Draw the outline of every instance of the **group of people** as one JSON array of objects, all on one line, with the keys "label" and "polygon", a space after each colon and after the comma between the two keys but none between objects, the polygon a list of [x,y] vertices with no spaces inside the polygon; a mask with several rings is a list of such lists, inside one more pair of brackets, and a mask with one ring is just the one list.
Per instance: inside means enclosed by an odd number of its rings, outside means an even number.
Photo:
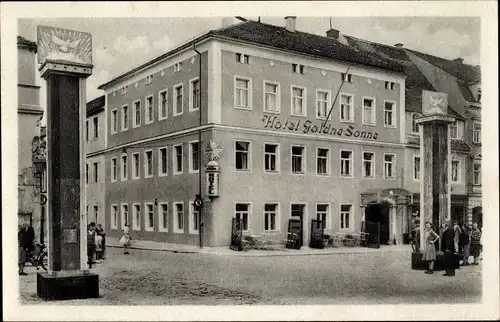
[{"label": "group of people", "polygon": [[440,235],[434,231],[431,222],[426,222],[423,234],[424,246],[422,259],[428,263],[428,269],[424,272],[428,274],[433,274],[434,268],[434,263],[436,259],[436,244],[441,238],[441,245],[440,250],[443,255],[443,264],[445,271],[445,276],[455,276],[455,269],[459,268],[461,260],[463,266],[469,265],[469,257],[473,256],[473,261],[472,265],[477,265],[481,251],[481,232],[476,222],[471,228],[465,223],[461,228],[456,220],[452,222],[448,220],[442,225]]},{"label": "group of people", "polygon": [[95,221],[88,224],[87,241],[87,250],[88,262],[89,268],[92,268],[92,264],[99,263],[105,258],[105,233],[103,228],[101,224],[96,225]]}]

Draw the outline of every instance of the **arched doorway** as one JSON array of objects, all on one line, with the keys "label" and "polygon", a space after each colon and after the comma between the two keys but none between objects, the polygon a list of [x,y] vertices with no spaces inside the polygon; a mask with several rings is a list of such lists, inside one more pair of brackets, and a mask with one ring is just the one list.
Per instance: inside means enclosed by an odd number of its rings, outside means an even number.
[{"label": "arched doorway", "polygon": [[369,222],[373,222],[380,223],[380,244],[388,244],[390,237],[390,211],[391,203],[384,201],[378,202],[380,203],[374,202],[370,203],[366,205],[365,210],[365,221]]},{"label": "arched doorway", "polygon": [[482,208],[483,207],[479,206],[472,209],[472,221],[473,223],[477,223],[479,228],[482,229],[483,225],[483,219]]}]

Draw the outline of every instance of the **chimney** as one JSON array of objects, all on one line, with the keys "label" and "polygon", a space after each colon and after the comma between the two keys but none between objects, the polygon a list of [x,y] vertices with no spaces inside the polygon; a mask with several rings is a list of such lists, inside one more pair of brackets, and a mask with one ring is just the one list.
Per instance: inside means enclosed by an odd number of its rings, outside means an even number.
[{"label": "chimney", "polygon": [[394,47],[399,48],[403,48],[404,46],[404,44],[400,43],[398,43],[394,45]]},{"label": "chimney", "polygon": [[285,29],[289,31],[289,32],[293,32],[297,31],[295,29],[296,16],[287,16],[285,17],[286,25]]},{"label": "chimney", "polygon": [[334,29],[330,29],[326,32],[326,36],[329,38],[331,38],[338,39],[340,32],[339,34],[339,30]]},{"label": "chimney", "polygon": [[463,58],[457,58],[452,61],[458,64],[462,64],[464,60]]}]

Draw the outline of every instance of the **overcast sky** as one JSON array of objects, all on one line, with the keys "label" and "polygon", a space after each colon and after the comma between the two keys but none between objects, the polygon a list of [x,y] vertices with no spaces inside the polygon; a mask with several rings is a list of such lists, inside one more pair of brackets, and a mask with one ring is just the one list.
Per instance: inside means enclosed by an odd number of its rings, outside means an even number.
[{"label": "overcast sky", "polygon": [[[187,40],[194,38],[207,31],[221,26],[222,18],[202,18],[76,18],[42,19],[18,19],[18,34],[36,42],[36,25],[45,25],[65,28],[92,33],[94,67],[92,76],[87,80],[87,98],[90,100],[104,93],[96,88],[118,75],[139,65]],[[480,65],[480,18],[469,17],[332,17],[331,22],[333,27],[342,33],[363,39],[390,45],[401,43],[407,48],[451,59],[462,57],[467,64]],[[330,17],[297,17],[296,30],[323,35],[329,29]],[[284,26],[284,17],[262,17],[261,22]],[[45,106],[45,93],[44,82],[40,79],[41,91],[41,105]],[[246,17],[256,20],[258,17]]]}]

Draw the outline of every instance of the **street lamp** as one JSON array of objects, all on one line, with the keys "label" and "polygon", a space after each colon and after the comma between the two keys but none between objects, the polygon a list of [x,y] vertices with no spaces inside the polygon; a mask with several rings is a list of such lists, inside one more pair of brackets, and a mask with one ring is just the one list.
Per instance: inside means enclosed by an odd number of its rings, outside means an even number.
[{"label": "street lamp", "polygon": [[45,139],[38,136],[34,136],[32,143],[32,151],[33,173],[36,178],[37,176],[39,180],[40,198],[41,211],[40,222],[40,244],[44,244],[45,207],[43,206],[47,203],[47,198],[45,194],[47,192],[44,185],[46,173],[47,164],[46,153],[46,143]]}]

